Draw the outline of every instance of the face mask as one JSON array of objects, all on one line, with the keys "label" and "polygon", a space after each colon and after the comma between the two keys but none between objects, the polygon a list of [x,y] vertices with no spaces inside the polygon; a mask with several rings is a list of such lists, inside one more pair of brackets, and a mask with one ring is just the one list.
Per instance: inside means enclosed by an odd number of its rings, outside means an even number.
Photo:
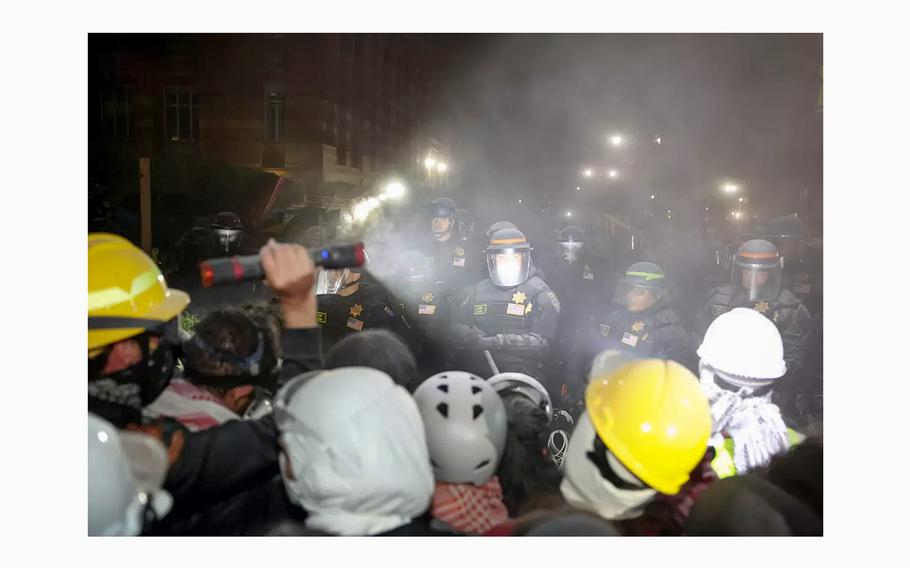
[{"label": "face mask", "polygon": [[[588,416],[585,412],[580,419],[569,443],[565,464],[565,476],[560,488],[563,495],[570,504],[576,507],[593,512],[608,520],[615,520],[633,518],[640,516],[644,508],[656,495],[657,491],[643,484],[629,471],[607,450],[601,449],[602,445],[595,443],[597,436]],[[606,477],[602,470],[608,470]]]},{"label": "face mask", "polygon": [[584,243],[582,242],[570,241],[572,242],[560,242],[560,246],[562,250],[562,258],[567,262],[572,263],[580,259]]},{"label": "face mask", "polygon": [[236,249],[239,245],[242,234],[242,230],[232,229],[215,229],[215,235],[219,249],[225,252],[230,252]]}]

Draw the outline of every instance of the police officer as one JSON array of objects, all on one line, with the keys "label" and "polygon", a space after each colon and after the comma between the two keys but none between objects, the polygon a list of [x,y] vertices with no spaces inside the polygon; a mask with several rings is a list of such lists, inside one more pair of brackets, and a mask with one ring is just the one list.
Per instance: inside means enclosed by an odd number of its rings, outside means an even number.
[{"label": "police officer", "polygon": [[201,282],[198,267],[201,261],[212,258],[236,256],[246,254],[255,254],[256,251],[245,247],[243,241],[244,227],[239,217],[234,212],[221,212],[215,216],[209,227],[195,227],[183,234],[175,246],[175,250],[178,267],[177,272],[167,277],[176,285],[188,292],[194,299],[192,307],[187,312],[186,322],[201,319],[206,314],[221,308],[265,301],[273,298],[273,294],[259,281],[252,281],[229,283],[202,292]]},{"label": "police officer", "polygon": [[454,201],[448,198],[439,198],[432,202],[430,212],[430,224],[432,239],[426,251],[433,260],[433,274],[437,281],[445,284],[447,297],[460,297],[460,293],[470,285],[474,279],[473,256],[470,243],[459,237],[456,221],[456,206]]},{"label": "police officer", "polygon": [[317,320],[322,330],[322,350],[323,356],[339,341],[348,335],[368,329],[386,329],[401,333],[403,324],[393,308],[393,303],[384,287],[366,274],[366,270],[361,267],[356,269],[320,270],[317,281]]},{"label": "police officer", "polygon": [[694,342],[690,333],[684,329],[677,311],[671,306],[667,292],[668,285],[665,273],[659,265],[649,262],[638,262],[631,265],[619,280],[613,298],[612,305],[597,306],[592,313],[592,317],[573,346],[569,368],[569,377],[574,378],[576,382],[567,384],[566,398],[575,403],[580,402],[589,368],[594,358],[599,353],[608,350],[615,350],[634,358],[649,358],[672,359],[692,369],[696,368],[694,357]]},{"label": "police officer", "polygon": [[702,337],[710,324],[715,318],[737,307],[746,307],[758,311],[775,323],[781,334],[784,345],[784,357],[788,369],[797,369],[801,361],[805,339],[812,327],[812,317],[807,309],[791,291],[781,285],[782,260],[774,243],[760,239],[746,241],[735,254],[731,283],[711,290],[707,301],[696,318],[696,333]]},{"label": "police officer", "polygon": [[524,234],[516,229],[501,229],[493,234],[485,251],[489,276],[471,287],[453,316],[452,336],[454,345],[462,350],[458,368],[471,370],[481,376],[490,376],[492,372],[485,359],[484,351],[489,351],[500,372],[519,372],[541,379],[544,359],[556,333],[560,306],[556,295],[543,280],[536,276],[536,271],[531,261],[531,248]]},{"label": "police officer", "polygon": [[407,331],[404,337],[415,356],[421,376],[426,377],[451,368],[452,359],[448,333],[451,322],[451,305],[445,298],[445,288],[437,284],[433,277],[430,259],[417,250],[407,250],[396,259],[394,268],[395,284],[392,289],[399,313],[407,327]]},{"label": "police officer", "polygon": [[790,290],[807,308],[814,317],[822,308],[822,277],[821,254],[811,254],[816,250],[807,246],[808,231],[796,214],[774,218],[764,226],[765,238],[775,244],[780,252],[783,264],[782,280],[784,287]]},{"label": "police officer", "polygon": [[602,298],[612,296],[612,287],[605,275],[606,271],[601,263],[595,263],[592,255],[585,244],[585,233],[579,226],[568,226],[556,233],[556,253],[543,260],[547,276],[547,281],[561,301],[561,312],[557,336],[548,359],[548,377],[564,374],[570,347],[591,317],[591,309],[603,303]]}]

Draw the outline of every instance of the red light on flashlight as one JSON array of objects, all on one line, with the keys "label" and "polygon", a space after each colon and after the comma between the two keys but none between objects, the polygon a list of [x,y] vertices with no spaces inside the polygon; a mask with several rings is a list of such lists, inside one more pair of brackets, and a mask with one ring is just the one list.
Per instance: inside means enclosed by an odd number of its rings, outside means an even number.
[{"label": "red light on flashlight", "polygon": [[206,262],[201,262],[200,267],[202,285],[204,288],[208,288],[212,286],[214,282],[214,271],[210,265]]}]

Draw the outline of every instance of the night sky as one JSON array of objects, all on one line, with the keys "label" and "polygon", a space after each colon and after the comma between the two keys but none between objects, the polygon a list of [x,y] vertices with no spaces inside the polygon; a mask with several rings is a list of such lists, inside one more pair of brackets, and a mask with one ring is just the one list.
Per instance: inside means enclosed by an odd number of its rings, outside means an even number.
[{"label": "night sky", "polygon": [[[522,197],[571,205],[582,193],[575,191],[582,166],[621,166],[623,191],[627,194],[655,194],[668,207],[702,209],[722,179],[733,178],[744,184],[756,211],[769,215],[788,213],[797,207],[800,190],[809,186],[820,217],[821,163],[821,112],[816,108],[822,80],[822,35],[748,34],[726,35],[674,34],[640,35],[614,34],[606,35],[513,35],[448,38],[455,54],[440,94],[448,101],[452,115],[453,159],[457,159],[463,199],[491,193],[508,201]],[[608,145],[606,136],[614,131],[624,133],[630,141],[619,153]]]}]

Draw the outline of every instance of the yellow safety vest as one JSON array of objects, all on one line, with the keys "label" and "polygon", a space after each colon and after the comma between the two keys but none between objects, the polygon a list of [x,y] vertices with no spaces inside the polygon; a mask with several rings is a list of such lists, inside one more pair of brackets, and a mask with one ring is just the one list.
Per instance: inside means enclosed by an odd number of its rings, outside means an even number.
[{"label": "yellow safety vest", "polygon": [[[710,465],[720,479],[734,476],[738,474],[735,465],[733,457],[734,453],[734,441],[730,438],[725,438],[722,447],[714,446],[716,454]],[[788,440],[791,447],[800,444],[805,438],[805,436],[792,429],[787,429]]]}]

